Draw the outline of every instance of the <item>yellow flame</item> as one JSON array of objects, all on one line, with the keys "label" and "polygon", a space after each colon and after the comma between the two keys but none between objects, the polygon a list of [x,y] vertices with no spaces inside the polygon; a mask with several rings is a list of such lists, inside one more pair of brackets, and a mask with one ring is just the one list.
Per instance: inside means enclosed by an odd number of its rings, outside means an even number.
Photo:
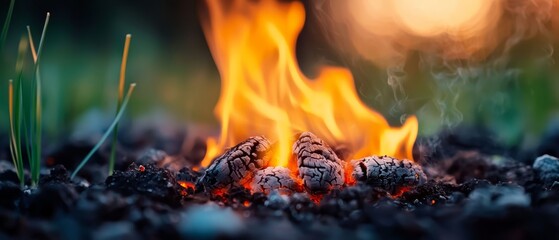
[{"label": "yellow flame", "polygon": [[208,150],[202,165],[207,166],[217,154],[251,136],[264,135],[275,143],[274,154],[271,165],[278,166],[288,166],[294,134],[303,131],[311,131],[332,145],[343,144],[351,150],[350,158],[357,158],[379,154],[385,154],[400,158],[412,159],[412,148],[417,135],[418,123],[415,117],[409,117],[402,128],[391,128],[386,120],[378,113],[368,108],[359,98],[356,92],[352,75],[347,69],[335,67],[323,67],[316,79],[307,79],[299,69],[295,53],[296,39],[305,21],[305,12],[301,2],[235,0],[237,1],[207,1],[209,16],[204,26],[206,37],[221,76],[222,86],[220,98],[214,111],[221,122],[221,134],[218,140],[212,138],[208,139]]}]

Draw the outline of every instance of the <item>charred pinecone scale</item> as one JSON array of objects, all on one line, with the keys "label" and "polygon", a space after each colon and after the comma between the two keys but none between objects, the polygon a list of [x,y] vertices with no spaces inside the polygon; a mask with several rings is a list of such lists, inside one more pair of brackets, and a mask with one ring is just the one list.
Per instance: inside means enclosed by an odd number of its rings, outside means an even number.
[{"label": "charred pinecone scale", "polygon": [[250,181],[255,171],[262,168],[267,165],[268,159],[268,153],[270,146],[269,140],[261,136],[252,137],[244,141],[233,147],[217,158],[212,162],[198,182],[197,185],[197,189],[203,188],[208,190],[228,188],[235,186],[240,186]]},{"label": "charred pinecone scale", "polygon": [[331,189],[343,186],[344,182],[344,170],[343,163],[326,143],[310,132],[303,132],[293,146],[293,154],[296,155],[299,173],[299,177],[303,180],[303,186],[309,191],[315,193],[327,191]]},{"label": "charred pinecone scale", "polygon": [[351,164],[353,168],[352,177],[357,181],[366,183],[368,185],[379,188],[391,193],[396,193],[401,189],[405,187],[412,187],[423,184],[426,180],[426,176],[421,167],[409,160],[401,160],[386,156],[373,156],[351,161]]},{"label": "charred pinecone scale", "polygon": [[285,192],[290,193],[295,191],[299,191],[299,186],[293,178],[289,169],[284,167],[268,167],[257,172],[254,178],[251,186],[253,192],[262,192],[267,194],[274,190],[278,190],[281,192]]}]

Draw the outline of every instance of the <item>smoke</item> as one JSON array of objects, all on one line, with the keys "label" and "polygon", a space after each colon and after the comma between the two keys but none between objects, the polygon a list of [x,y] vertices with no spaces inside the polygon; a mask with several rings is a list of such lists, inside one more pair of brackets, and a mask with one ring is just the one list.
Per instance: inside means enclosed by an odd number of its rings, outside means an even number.
[{"label": "smoke", "polygon": [[[441,125],[451,127],[461,122],[465,118],[457,105],[466,88],[471,92],[477,88],[489,85],[494,86],[490,81],[515,81],[519,74],[519,70],[510,67],[511,53],[523,41],[537,37],[543,39],[541,58],[550,61],[553,53],[551,25],[553,11],[558,9],[555,0],[429,0],[400,0],[380,1],[358,0],[352,1],[318,0],[313,2],[313,11],[321,23],[326,36],[333,46],[345,46],[338,49],[349,56],[359,56],[386,70],[387,83],[392,89],[395,103],[390,113],[401,113],[408,98],[404,86],[406,82],[415,80],[411,75],[406,74],[406,64],[417,64],[433,84],[435,95],[431,101],[439,115]],[[505,105],[507,100],[497,89],[493,101],[498,105]],[[409,62],[411,54],[419,55],[417,62]]]}]

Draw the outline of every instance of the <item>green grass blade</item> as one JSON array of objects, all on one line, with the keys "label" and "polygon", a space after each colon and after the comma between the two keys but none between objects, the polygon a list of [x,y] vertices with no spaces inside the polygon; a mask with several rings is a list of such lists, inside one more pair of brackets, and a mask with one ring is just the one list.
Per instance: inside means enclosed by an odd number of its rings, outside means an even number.
[{"label": "green grass blade", "polygon": [[32,128],[31,132],[33,144],[32,151],[32,156],[30,159],[30,165],[31,173],[32,185],[36,186],[38,184],[40,173],[40,168],[42,141],[42,84],[40,76],[40,62],[46,33],[50,17],[50,13],[47,13],[43,29],[37,50],[37,56],[35,64],[35,79],[34,92],[35,94],[33,99],[34,103],[33,108],[34,112],[32,115]]},{"label": "green grass blade", "polygon": [[20,143],[17,138],[16,131],[14,111],[14,89],[13,84],[14,86],[13,80],[9,79],[9,93],[8,95],[9,101],[10,138],[10,150],[12,158],[21,187],[24,185],[23,166],[21,152],[21,148]]},{"label": "green grass blade", "polygon": [[27,30],[27,32],[29,40],[29,45],[32,52],[33,60],[34,63],[38,62],[37,61],[37,54],[35,49],[35,45],[33,39],[31,31],[30,26],[26,26]]},{"label": "green grass blade", "polygon": [[25,185],[25,179],[23,167],[22,140],[21,142],[22,112],[22,105],[23,101],[22,90],[22,81],[23,77],[24,61],[27,49],[27,41],[23,35],[19,42],[18,51],[18,56],[16,64],[16,72],[18,72],[18,77],[16,81],[10,80],[9,91],[9,100],[10,146],[10,150],[18,178],[22,187]]},{"label": "green grass blade", "polygon": [[44,43],[44,41],[46,33],[50,18],[50,14],[51,13],[47,12],[45,21],[41,36],[37,50],[37,54],[36,65],[38,65],[40,60],[41,55]]},{"label": "green grass blade", "polygon": [[[14,97],[15,95],[14,104],[15,112],[14,116],[15,122],[14,120],[16,139],[19,145],[18,151],[20,152],[19,156],[23,162],[22,148],[25,148],[28,159],[30,155],[29,136],[29,132],[27,128],[26,121],[26,117],[22,115],[25,108],[23,100],[24,99],[23,92],[23,75],[25,59],[27,51],[28,46],[28,42],[26,38],[22,35],[18,48],[18,55],[16,65],[16,72],[18,72],[18,77],[14,83]],[[23,135],[23,141],[22,143],[22,133]],[[20,145],[24,142],[23,146]]]},{"label": "green grass blade", "polygon": [[74,171],[71,176],[72,180],[76,175],[83,167],[89,160],[97,150],[101,147],[104,142],[111,134],[118,123],[119,121],[122,117],[125,111],[130,98],[133,91],[136,85],[134,82],[132,85],[131,83],[128,91],[123,101],[122,106],[120,110],[111,124],[107,130],[96,145],[94,147],[81,162]]},{"label": "green grass blade", "polygon": [[[119,83],[117,106],[116,112],[119,112],[122,104],[124,91],[125,79],[126,67],[131,38],[131,34],[127,34],[125,39],[125,43],[123,53],[120,72]],[[114,129],[112,142],[111,151],[109,162],[109,176],[113,174],[116,157],[116,150],[118,138],[118,122]]]},{"label": "green grass blade", "polygon": [[3,49],[9,28],[13,13],[14,6],[15,4],[15,0],[11,0],[10,3],[10,4],[5,21],[3,26],[1,35],[0,36],[0,49]]},{"label": "green grass blade", "polygon": [[23,188],[25,179],[24,177],[23,162],[22,139],[21,141],[22,127],[22,101],[23,101],[21,89],[22,85],[21,84],[23,77],[23,68],[21,68],[18,75],[17,82],[13,84],[15,85],[14,96],[13,104],[14,104],[13,114],[14,136],[15,146],[14,150],[16,151],[18,157],[19,165],[17,170],[21,177],[20,182]]}]

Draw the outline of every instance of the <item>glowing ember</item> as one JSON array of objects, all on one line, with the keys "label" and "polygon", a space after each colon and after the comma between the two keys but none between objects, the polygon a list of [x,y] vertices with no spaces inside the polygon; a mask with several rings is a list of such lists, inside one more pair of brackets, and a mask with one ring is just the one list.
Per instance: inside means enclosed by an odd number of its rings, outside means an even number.
[{"label": "glowing ember", "polygon": [[195,188],[195,184],[191,182],[185,181],[178,181],[178,183],[181,187],[186,188],[190,188],[194,189]]},{"label": "glowing ember", "polygon": [[205,22],[204,28],[207,40],[221,76],[222,84],[221,95],[215,112],[221,123],[221,134],[219,139],[208,138],[208,151],[201,165],[208,166],[213,159],[224,150],[252,136],[262,135],[270,139],[276,145],[269,166],[289,166],[291,159],[291,148],[294,142],[293,137],[295,133],[306,131],[312,132],[331,145],[345,144],[351,152],[347,159],[355,159],[373,155],[388,155],[400,158],[412,159],[412,148],[417,135],[418,123],[415,117],[410,117],[401,128],[392,128],[381,115],[367,107],[359,98],[355,90],[352,74],[346,69],[334,67],[324,67],[317,78],[312,80],[305,77],[299,69],[295,52],[296,39],[304,23],[305,15],[303,6],[300,2],[236,0],[238,1],[207,1],[209,15]]}]

